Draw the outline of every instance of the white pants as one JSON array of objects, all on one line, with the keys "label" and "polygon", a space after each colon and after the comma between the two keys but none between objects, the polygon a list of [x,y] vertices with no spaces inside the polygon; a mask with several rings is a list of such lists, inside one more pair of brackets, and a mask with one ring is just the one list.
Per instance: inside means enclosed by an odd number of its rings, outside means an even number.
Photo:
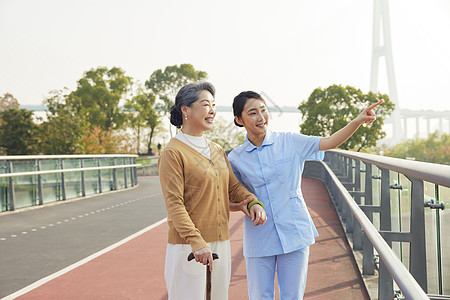
[{"label": "white pants", "polygon": [[[206,298],[206,266],[193,260],[189,262],[186,260],[192,249],[189,244],[168,244],[166,252],[165,269],[165,279],[169,300],[201,300]],[[213,269],[211,276],[211,299],[218,300],[228,300],[228,292],[231,276],[231,261],[230,240],[225,241],[219,241],[208,243],[212,252],[218,254],[219,260],[214,260]]]},{"label": "white pants", "polygon": [[306,283],[307,272],[309,256],[309,246],[296,251],[279,255],[263,257],[246,257],[247,278],[249,297],[250,300],[274,300],[274,289],[275,271],[277,272],[278,278],[278,284],[281,300],[298,300],[303,299]]}]

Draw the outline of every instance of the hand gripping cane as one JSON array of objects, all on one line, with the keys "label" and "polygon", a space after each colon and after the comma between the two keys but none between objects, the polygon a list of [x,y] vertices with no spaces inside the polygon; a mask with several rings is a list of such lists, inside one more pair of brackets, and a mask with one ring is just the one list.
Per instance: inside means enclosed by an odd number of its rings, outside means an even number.
[{"label": "hand gripping cane", "polygon": [[[208,264],[206,267],[206,300],[211,300],[211,274],[210,269]],[[194,254],[192,253],[190,253],[187,259],[190,261],[194,259]],[[213,260],[218,259],[219,257],[217,253],[212,253]]]}]

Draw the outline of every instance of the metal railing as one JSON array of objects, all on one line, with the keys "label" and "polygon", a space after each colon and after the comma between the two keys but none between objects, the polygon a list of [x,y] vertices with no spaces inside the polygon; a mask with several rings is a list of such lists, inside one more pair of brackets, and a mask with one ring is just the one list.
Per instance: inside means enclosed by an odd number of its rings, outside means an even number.
[{"label": "metal railing", "polygon": [[27,156],[6,156],[0,157],[0,211],[12,211],[19,208],[43,204],[49,202],[60,201],[109,191],[122,189],[137,185],[137,178],[136,167],[141,165],[135,163],[137,155],[49,155]]},{"label": "metal railing", "polygon": [[320,179],[325,182],[347,232],[351,237],[354,250],[362,253],[361,271],[365,278],[378,274],[378,299],[390,299],[404,296],[408,299],[438,299],[446,296],[432,296],[431,294],[450,294],[450,259],[444,255],[450,252],[450,238],[441,235],[445,225],[450,224],[450,217],[445,210],[445,204],[450,205],[450,166],[426,163],[347,151],[334,150],[327,151],[324,162],[307,162],[304,176]]}]

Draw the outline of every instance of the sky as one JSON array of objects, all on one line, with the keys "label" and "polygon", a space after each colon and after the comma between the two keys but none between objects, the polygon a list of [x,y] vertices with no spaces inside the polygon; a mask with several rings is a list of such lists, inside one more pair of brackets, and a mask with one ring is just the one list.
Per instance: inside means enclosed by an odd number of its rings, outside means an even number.
[{"label": "sky", "polygon": [[[217,88],[216,105],[230,107],[233,97],[244,90],[263,92],[278,106],[296,107],[311,94],[316,87],[325,88],[333,84],[351,85],[365,92],[369,91],[372,44],[373,0],[316,0],[312,1],[290,0],[275,1],[257,0],[166,0],[162,1],[150,0],[0,0],[0,96],[9,91],[22,105],[41,105],[51,90],[60,90],[66,87],[73,91],[85,71],[101,66],[122,68],[137,81],[144,83],[155,70],[190,62],[196,69],[208,72],[208,80]],[[394,67],[400,109],[450,110],[450,0],[389,0]],[[379,92],[388,93],[385,65],[380,64]]]}]

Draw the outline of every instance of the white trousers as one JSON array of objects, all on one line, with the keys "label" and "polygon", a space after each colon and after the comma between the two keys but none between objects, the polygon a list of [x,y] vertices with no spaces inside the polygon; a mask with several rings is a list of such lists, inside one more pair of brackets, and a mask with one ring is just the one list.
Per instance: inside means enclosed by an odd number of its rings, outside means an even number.
[{"label": "white trousers", "polygon": [[[165,269],[165,279],[169,300],[201,300],[206,298],[206,266],[193,260],[188,263],[187,258],[191,251],[191,246],[188,244],[168,244],[166,252]],[[225,241],[219,241],[208,243],[212,252],[218,254],[219,259],[214,260],[213,271],[211,274],[211,299],[218,300],[228,300],[228,292],[231,276],[231,261],[230,240]]]},{"label": "white trousers", "polygon": [[247,278],[249,297],[250,300],[274,300],[274,289],[275,271],[277,272],[278,278],[278,284],[280,295],[280,300],[298,300],[303,299],[306,283],[309,254],[309,245],[299,250],[285,254],[263,257],[246,257]]}]

